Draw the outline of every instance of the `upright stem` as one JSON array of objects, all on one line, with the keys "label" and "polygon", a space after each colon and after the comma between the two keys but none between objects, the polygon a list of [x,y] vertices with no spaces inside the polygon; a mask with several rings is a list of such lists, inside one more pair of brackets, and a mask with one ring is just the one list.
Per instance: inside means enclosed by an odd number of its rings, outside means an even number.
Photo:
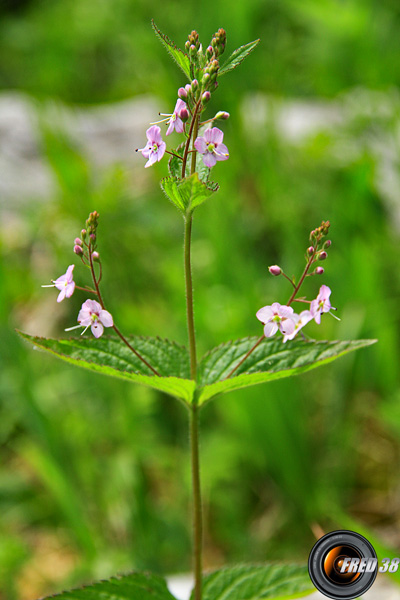
[{"label": "upright stem", "polygon": [[192,509],[193,515],[193,556],[195,581],[194,594],[194,600],[201,600],[202,594],[202,558],[203,536],[203,522],[201,494],[200,471],[199,442],[199,408],[196,397],[190,411],[190,431],[191,453],[192,480],[193,500],[193,505]]},{"label": "upright stem", "polygon": [[193,290],[191,268],[191,243],[192,221],[192,213],[190,213],[186,216],[185,223],[184,250],[185,278],[186,290],[187,325],[188,329],[190,360],[190,370],[192,379],[196,379],[197,364],[196,351],[195,329],[194,322],[193,299]]},{"label": "upright stem", "polygon": [[[195,581],[194,600],[201,600],[202,594],[202,563],[203,541],[203,523],[200,474],[199,427],[199,409],[197,393],[195,392],[190,409],[190,439],[192,482],[193,553],[193,564]],[[194,319],[193,298],[193,290],[191,266],[191,241],[193,213],[189,210],[185,217],[184,252],[187,322],[189,343],[191,379],[196,380],[197,370],[196,343]],[[197,138],[199,125],[199,112],[201,103],[199,99],[195,108],[183,157],[182,172],[182,177],[185,177],[187,160],[191,141]],[[191,174],[196,172],[196,150],[192,145]]]}]

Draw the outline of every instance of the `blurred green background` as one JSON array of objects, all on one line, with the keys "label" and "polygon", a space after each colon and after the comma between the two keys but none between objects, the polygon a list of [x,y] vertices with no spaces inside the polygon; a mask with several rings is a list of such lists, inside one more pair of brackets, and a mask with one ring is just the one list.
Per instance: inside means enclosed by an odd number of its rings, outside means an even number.
[{"label": "blurred green background", "polygon": [[[143,172],[144,159],[133,152],[128,161],[98,169],[46,108],[67,105],[72,112],[103,104],[149,95],[162,113],[174,107],[177,88],[186,82],[152,33],[150,18],[182,47],[190,30],[196,27],[205,45],[218,27],[227,29],[228,52],[258,37],[261,45],[238,70],[222,79],[209,111],[228,110],[232,118],[222,125],[231,159],[214,170],[222,190],[196,213],[193,242],[196,322],[200,352],[229,339],[261,333],[255,310],[275,300],[284,302],[289,293],[286,281],[268,276],[267,265],[278,263],[290,274],[300,273],[310,230],[329,218],[332,243],[323,278],[308,279],[306,292],[312,298],[322,281],[331,287],[341,323],[327,316],[310,333],[321,339],[377,337],[379,344],[307,375],[229,395],[208,406],[203,415],[202,450],[205,515],[205,565],[210,568],[237,561],[306,560],[318,532],[352,526],[395,548],[399,546],[400,524],[398,462],[400,457],[399,324],[400,269],[398,265],[400,226],[399,158],[400,106],[400,5],[393,0],[250,0],[229,4],[216,0],[194,3],[122,0],[4,0],[0,6],[0,88],[29,95],[38,117],[40,146],[56,186],[51,199],[42,199],[34,187],[26,202],[1,199],[0,326],[1,343],[0,406],[0,587],[6,600],[26,600],[128,569],[151,569],[164,574],[190,571],[189,480],[187,414],[173,399],[140,387],[85,373],[36,352],[17,338],[15,327],[37,335],[63,335],[63,329],[74,323],[83,297],[77,292],[70,301],[56,306],[56,292],[39,288],[74,263],[71,245],[91,209],[101,213],[100,248],[105,268],[104,288],[108,306],[124,332],[186,340],[182,253],[183,227],[179,214],[161,193],[157,182],[166,172],[165,161]],[[285,107],[300,108],[302,126],[308,127],[322,107],[333,113],[333,127],[323,117],[302,136],[284,135],[291,119]],[[85,284],[83,269],[76,268],[76,278]]]}]

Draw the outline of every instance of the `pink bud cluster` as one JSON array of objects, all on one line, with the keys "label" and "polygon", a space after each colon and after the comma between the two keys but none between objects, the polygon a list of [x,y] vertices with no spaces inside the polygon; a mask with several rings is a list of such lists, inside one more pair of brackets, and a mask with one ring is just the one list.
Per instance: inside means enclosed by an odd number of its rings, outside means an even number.
[{"label": "pink bud cluster", "polygon": [[[105,327],[113,327],[113,319],[110,313],[104,309],[101,298],[98,285],[101,279],[101,270],[100,255],[96,249],[98,219],[100,215],[95,211],[89,214],[89,217],[86,222],[86,229],[82,229],[80,237],[75,238],[74,243],[73,250],[76,255],[81,257],[83,263],[90,267],[94,283],[96,289],[84,288],[77,288],[79,289],[97,294],[101,303],[94,300],[88,299],[83,303],[78,316],[78,325],[67,329],[69,331],[80,327],[84,328],[82,335],[90,327],[93,334],[96,338],[100,337],[103,333]],[[73,271],[76,265],[70,265],[65,274],[52,281],[52,285],[45,285],[41,287],[54,287],[59,290],[59,294],[56,302],[60,302],[66,298],[70,298],[77,287],[73,278]],[[100,263],[100,274],[98,278],[95,273],[94,263]]]},{"label": "pink bud cluster", "polygon": [[[149,167],[160,161],[166,152],[173,155],[185,162],[182,170],[183,174],[187,158],[188,146],[185,159],[179,154],[178,149],[171,151],[167,150],[167,146],[162,137],[160,123],[166,122],[167,126],[166,136],[170,136],[173,132],[186,135],[188,139],[187,143],[191,142],[191,152],[197,152],[202,155],[203,162],[208,168],[212,168],[219,161],[223,161],[229,159],[229,152],[223,141],[223,132],[215,127],[205,127],[218,119],[223,120],[229,119],[229,113],[220,110],[213,118],[203,122],[199,122],[201,114],[211,100],[212,94],[218,85],[217,80],[219,69],[219,58],[224,52],[226,41],[226,32],[220,28],[213,36],[210,44],[204,54],[197,31],[191,32],[185,45],[186,52],[191,64],[191,71],[199,74],[191,82],[178,89],[177,94],[178,98],[172,113],[159,113],[164,118],[159,121],[152,123],[150,128],[146,131],[147,142],[144,147],[138,149],[147,160],[145,167]],[[197,131],[200,126],[200,135],[193,132]]]},{"label": "pink bud cluster", "polygon": [[296,314],[290,304],[297,300],[296,297],[306,277],[313,275],[323,275],[324,269],[319,265],[310,273],[311,266],[318,260],[326,260],[328,256],[326,251],[331,245],[330,239],[324,242],[323,238],[328,234],[330,223],[322,221],[321,226],[310,232],[311,245],[307,249],[305,255],[306,265],[298,284],[284,272],[280,266],[272,265],[268,268],[271,275],[276,276],[282,275],[294,286],[294,291],[286,305],[282,305],[276,302],[271,305],[263,307],[257,312],[256,316],[264,325],[264,333],[265,337],[272,337],[278,330],[284,335],[283,342],[294,338],[301,329],[309,322],[314,319],[316,323],[320,324],[322,314],[334,310],[329,301],[331,289],[325,285],[321,286],[317,297],[313,301],[308,301],[303,298],[298,301],[311,305],[308,309]]}]

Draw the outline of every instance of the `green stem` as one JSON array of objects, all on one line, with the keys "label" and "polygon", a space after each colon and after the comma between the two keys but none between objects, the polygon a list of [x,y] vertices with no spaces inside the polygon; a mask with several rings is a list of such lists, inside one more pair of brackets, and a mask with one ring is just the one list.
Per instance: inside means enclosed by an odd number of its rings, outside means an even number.
[{"label": "green stem", "polygon": [[193,290],[191,268],[191,243],[192,221],[192,213],[189,213],[185,219],[184,252],[185,275],[186,295],[187,321],[189,343],[190,361],[190,366],[191,378],[195,380],[197,371],[196,345],[194,320],[193,301]]},{"label": "green stem", "polygon": [[[190,409],[190,441],[192,476],[192,490],[193,550],[193,564],[195,581],[194,594],[194,600],[201,600],[202,594],[202,564],[203,542],[203,522],[201,492],[200,471],[199,428],[199,409],[196,391]],[[185,217],[184,254],[185,277],[187,321],[189,344],[191,379],[196,380],[197,369],[196,345],[193,302],[193,290],[191,266],[191,241],[193,213],[189,210]],[[199,124],[199,112],[201,104],[200,99],[195,108],[191,123],[188,137],[183,158],[182,171],[182,177],[185,177],[186,167],[191,141],[192,145],[191,174],[196,172],[196,153],[193,140],[197,139]]]},{"label": "green stem", "polygon": [[[125,344],[156,376],[160,376],[157,370],[150,365],[146,360],[128,341],[120,331],[114,323],[113,328],[116,333]],[[97,279],[94,268],[91,246],[89,246],[89,256],[90,268],[94,285],[95,287],[99,302],[102,308],[105,310],[105,305],[100,291],[99,282],[101,278]]]},{"label": "green stem", "polygon": [[195,397],[190,412],[190,431],[191,453],[192,478],[193,500],[193,505],[192,509],[193,515],[193,556],[195,581],[194,594],[194,600],[201,600],[202,594],[202,559],[203,537],[203,523],[200,476],[199,436],[199,406]]}]

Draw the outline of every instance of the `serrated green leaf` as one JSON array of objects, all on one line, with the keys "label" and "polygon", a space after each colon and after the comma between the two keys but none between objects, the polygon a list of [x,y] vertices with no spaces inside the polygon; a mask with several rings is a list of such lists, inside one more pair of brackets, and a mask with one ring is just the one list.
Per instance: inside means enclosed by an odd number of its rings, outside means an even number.
[{"label": "serrated green leaf", "polygon": [[219,189],[218,184],[211,183],[207,184],[200,181],[197,173],[183,179],[170,176],[163,179],[160,183],[163,190],[169,199],[184,213],[190,212],[202,204],[215,192]]},{"label": "serrated green leaf", "polygon": [[134,336],[127,337],[130,344],[160,373],[160,377],[154,375],[151,371],[118,337],[110,336],[104,336],[98,339],[84,337],[56,340],[32,336],[19,332],[21,336],[36,347],[51,353],[63,360],[86,369],[145,385],[191,403],[195,387],[194,381],[190,380],[190,370],[188,352],[185,348],[167,340]]},{"label": "serrated green leaf", "polygon": [[66,591],[50,598],[56,598],[62,600],[167,600],[176,600],[174,596],[169,592],[165,581],[159,576],[148,573],[134,573],[119,577],[114,577],[108,580],[99,582],[82,588]]},{"label": "serrated green leaf", "polygon": [[236,49],[222,66],[218,72],[218,76],[222,75],[234,69],[253,51],[260,41],[260,39],[251,42]]},{"label": "serrated green leaf", "polygon": [[373,344],[378,340],[332,341],[324,341],[310,342],[299,339],[283,344],[282,339],[278,338],[264,339],[263,341],[230,378],[226,379],[228,375],[254,345],[258,338],[253,336],[221,345],[204,356],[199,365],[198,376],[199,385],[203,388],[200,393],[199,404],[203,403],[220,393],[224,393],[253,385],[299,374],[328,363],[354,350]]},{"label": "serrated green leaf", "polygon": [[190,60],[188,55],[178,48],[174,42],[169,39],[167,35],[162,33],[153,20],[152,21],[152,26],[155,33],[166,49],[167,51],[190,81],[192,80],[190,69]]},{"label": "serrated green leaf", "polygon": [[[285,564],[269,564],[264,565],[240,565],[215,571],[204,578],[202,600],[250,600],[296,598],[306,595],[315,590],[310,580],[306,566]],[[194,599],[193,592],[190,600]]]}]

